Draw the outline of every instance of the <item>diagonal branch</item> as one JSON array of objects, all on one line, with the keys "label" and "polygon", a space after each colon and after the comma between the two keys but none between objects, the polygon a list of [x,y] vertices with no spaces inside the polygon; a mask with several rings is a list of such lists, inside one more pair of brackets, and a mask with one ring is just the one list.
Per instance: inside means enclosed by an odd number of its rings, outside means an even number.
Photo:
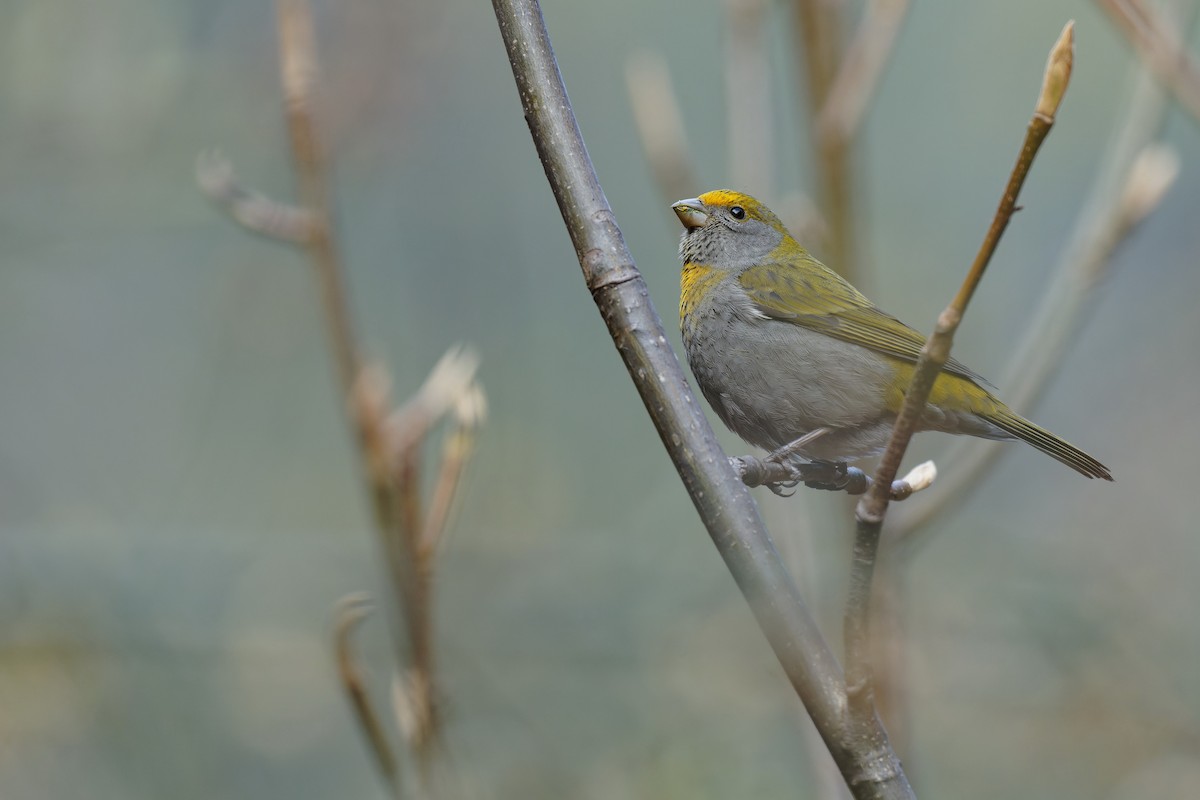
[{"label": "diagonal branch", "polygon": [[[836,127],[814,125],[811,145],[812,168],[816,177],[818,200],[823,217],[828,225],[828,250],[826,262],[833,265],[849,282],[861,285],[854,223],[856,192],[851,139],[838,134]],[[840,66],[843,60],[844,42],[842,4],[836,0],[793,0],[794,45],[802,59],[801,79],[805,86],[809,119],[815,122],[829,103]]]},{"label": "diagonal branch", "polygon": [[[1043,394],[1108,273],[1115,252],[1158,205],[1177,177],[1180,162],[1172,150],[1158,143],[1169,105],[1164,91],[1140,61],[1132,67],[1132,90],[1118,118],[1124,121],[1113,134],[1102,160],[1102,165],[1055,268],[1054,275],[1000,381],[1008,404],[1017,410],[1031,408]],[[897,514],[887,536],[911,552],[919,544],[933,519],[964,499],[1005,451],[1000,443],[960,436],[944,457],[944,477],[917,507],[910,505]],[[1190,30],[1196,15],[1195,5],[1178,0],[1165,7],[1182,31]]]},{"label": "diagonal branch", "polygon": [[877,718],[847,718],[841,670],[772,544],[748,490],[732,471],[670,348],[662,323],[649,301],[647,288],[633,261],[594,172],[570,105],[537,0],[492,0],[532,138],[576,250],[584,279],[668,452],[716,546],[855,795],[859,798],[913,798],[912,790]]},{"label": "diagonal branch", "polygon": [[845,618],[848,697],[852,715],[874,715],[872,680],[869,658],[868,624],[871,582],[875,566],[882,524],[888,508],[890,487],[937,378],[949,357],[954,335],[1014,211],[1017,197],[1037,152],[1052,126],[1070,78],[1073,56],[1073,22],[1068,22],[1050,54],[1037,104],[1027,130],[1025,140],[989,229],[973,263],[957,294],[939,317],[935,329],[923,347],[890,438],[879,465],[873,486],[858,504],[856,511],[856,534],[849,594]]},{"label": "diagonal branch", "polygon": [[373,707],[364,675],[353,648],[351,637],[358,626],[369,614],[371,609],[369,600],[363,595],[353,595],[342,598],[338,603],[335,612],[334,642],[339,676],[379,771],[394,797],[402,797],[399,766],[387,737],[383,723]]},{"label": "diagonal branch", "polygon": [[1105,11],[1116,26],[1125,36],[1143,61],[1163,86],[1171,92],[1176,100],[1196,121],[1200,122],[1200,66],[1171,25],[1159,10],[1144,0],[1096,0],[1097,4]]},{"label": "diagonal branch", "polygon": [[817,135],[826,140],[851,140],[855,137],[882,77],[911,4],[911,0],[869,0],[857,30],[848,47],[816,122]]}]

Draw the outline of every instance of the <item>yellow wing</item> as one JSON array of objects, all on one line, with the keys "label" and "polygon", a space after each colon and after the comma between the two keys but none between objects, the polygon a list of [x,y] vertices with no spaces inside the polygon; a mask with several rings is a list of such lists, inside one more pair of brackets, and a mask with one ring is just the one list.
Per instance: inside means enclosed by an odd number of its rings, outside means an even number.
[{"label": "yellow wing", "polygon": [[[767,263],[749,268],[739,275],[739,281],[758,311],[770,318],[791,323],[910,362],[916,361],[926,340],[924,335],[875,307],[866,297],[835,273],[805,253],[800,256],[806,263],[801,267],[784,263]],[[976,382],[987,383],[982,377],[952,358],[943,369]]]}]

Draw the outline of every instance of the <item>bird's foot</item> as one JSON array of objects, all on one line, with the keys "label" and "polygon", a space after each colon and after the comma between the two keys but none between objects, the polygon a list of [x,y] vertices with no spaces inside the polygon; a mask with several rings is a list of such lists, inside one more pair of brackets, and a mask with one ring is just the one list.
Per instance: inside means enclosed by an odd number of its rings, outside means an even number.
[{"label": "bird's foot", "polygon": [[[790,497],[800,482],[813,489],[845,492],[852,495],[860,495],[867,492],[873,480],[859,468],[848,466],[845,462],[804,461],[794,458],[781,462],[769,457],[762,459],[751,456],[732,457],[729,462],[743,482],[750,487],[765,486],[778,496]],[[917,466],[901,479],[893,481],[890,494],[893,501],[900,501],[930,486],[938,473],[932,461]]]},{"label": "bird's foot", "polygon": [[808,488],[831,491],[845,491],[851,494],[862,494],[868,483],[868,478],[862,470],[849,466],[844,462],[813,461],[805,464],[798,465],[797,469],[802,475],[801,479]]},{"label": "bird's foot", "polygon": [[794,479],[764,483],[774,494],[783,497],[793,496],[796,487],[802,482],[808,488],[830,491],[845,491],[851,495],[863,493],[869,484],[869,478],[862,470],[849,466],[843,462],[813,461],[812,462],[792,463],[786,465]]},{"label": "bird's foot", "polygon": [[746,456],[731,459],[731,463],[744,482],[751,486],[765,486],[778,496],[790,497],[801,482],[810,488],[832,491],[846,491],[857,494],[864,492],[869,481],[863,472],[842,462],[816,461],[802,461],[794,457],[784,460],[776,460],[773,455],[762,459]]}]

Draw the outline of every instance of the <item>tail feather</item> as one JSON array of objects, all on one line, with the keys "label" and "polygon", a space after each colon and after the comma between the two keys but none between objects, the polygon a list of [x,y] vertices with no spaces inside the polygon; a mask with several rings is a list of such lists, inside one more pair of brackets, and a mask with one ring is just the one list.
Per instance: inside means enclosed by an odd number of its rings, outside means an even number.
[{"label": "tail feather", "polygon": [[1012,412],[1008,408],[1003,408],[996,414],[987,416],[988,421],[1010,434],[1024,441],[1089,478],[1101,478],[1109,481],[1113,480],[1109,469],[1096,459],[1057,436]]}]

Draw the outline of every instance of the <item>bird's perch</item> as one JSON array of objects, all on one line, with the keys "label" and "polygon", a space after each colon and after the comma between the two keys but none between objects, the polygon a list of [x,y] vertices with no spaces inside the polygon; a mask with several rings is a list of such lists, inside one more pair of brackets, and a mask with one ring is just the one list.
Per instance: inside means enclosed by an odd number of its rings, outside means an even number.
[{"label": "bird's perch", "polygon": [[1019,155],[992,221],[973,263],[957,294],[939,317],[934,330],[923,347],[901,409],[871,487],[858,504],[856,510],[856,533],[850,586],[845,621],[847,688],[852,714],[874,716],[868,635],[868,615],[871,585],[882,526],[890,498],[887,488],[891,486],[937,377],[949,358],[954,335],[1016,206],[1017,197],[1037,152],[1052,126],[1071,76],[1073,57],[1073,22],[1068,22],[1051,51],[1044,75],[1042,88]]},{"label": "bird's perch", "polygon": [[593,169],[569,101],[536,0],[492,0],[534,144],[577,253],[584,279],[668,452],[716,546],[856,798],[914,798],[914,794],[877,718],[848,718],[842,672],[774,548],[748,490],[731,469],[669,345],[663,325],[648,298],[648,290],[628,250]]}]

